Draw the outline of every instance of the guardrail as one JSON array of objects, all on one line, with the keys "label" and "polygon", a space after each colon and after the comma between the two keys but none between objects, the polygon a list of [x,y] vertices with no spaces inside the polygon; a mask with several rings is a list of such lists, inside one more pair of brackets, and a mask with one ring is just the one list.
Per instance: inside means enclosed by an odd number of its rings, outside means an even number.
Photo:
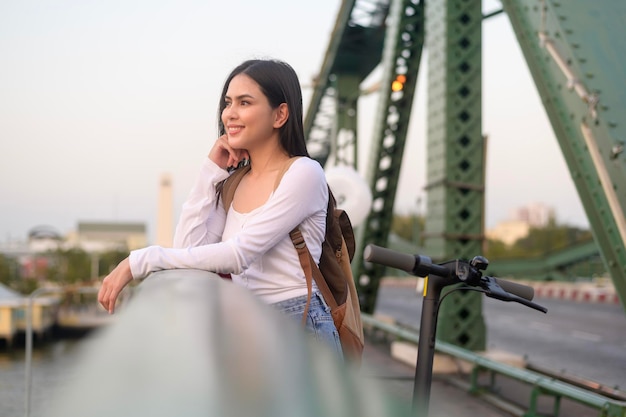
[{"label": "guardrail", "polygon": [[322,348],[305,333],[299,320],[290,319],[261,301],[248,290],[206,271],[194,270],[165,270],[154,273],[137,286],[132,301],[108,328],[93,337],[73,363],[72,376],[46,406],[46,417],[123,416],[202,416],[311,417],[327,416],[360,417],[402,416],[393,404],[384,397],[382,392],[363,380],[356,371],[340,366],[331,350]]},{"label": "guardrail", "polygon": [[[35,290],[27,297],[26,312],[25,347],[25,379],[24,384],[25,396],[24,401],[25,417],[30,417],[31,413],[32,370],[33,340],[33,304],[35,298],[45,294],[63,294],[69,290],[63,287],[42,287]],[[90,287],[75,287],[71,290],[81,293],[86,293],[93,294],[97,293],[98,288]]]},{"label": "guardrail", "polygon": [[[530,405],[520,415],[527,417],[540,417],[537,407],[538,396],[554,396],[554,416],[559,416],[561,398],[566,398],[599,411],[598,417],[626,417],[626,402],[615,400],[599,394],[590,392],[569,384],[526,369],[522,369],[489,359],[476,353],[442,341],[437,341],[435,345],[436,352],[455,357],[471,364],[472,368],[468,390],[475,395],[482,395],[486,387],[479,385],[478,378],[481,372],[487,371],[492,375],[499,374],[527,384],[531,386]],[[403,340],[418,344],[419,338],[417,333],[387,322],[380,321],[370,315],[362,313],[362,320],[365,326],[371,326]],[[513,410],[509,406],[509,411]]]},{"label": "guardrail", "polygon": [[25,351],[25,417],[30,417],[31,407],[32,367],[33,335],[33,327],[32,318],[33,302],[36,297],[45,294],[57,294],[62,292],[63,290],[59,288],[50,288],[44,287],[34,290],[28,297],[28,302],[26,306],[26,329],[25,340],[26,344]]}]

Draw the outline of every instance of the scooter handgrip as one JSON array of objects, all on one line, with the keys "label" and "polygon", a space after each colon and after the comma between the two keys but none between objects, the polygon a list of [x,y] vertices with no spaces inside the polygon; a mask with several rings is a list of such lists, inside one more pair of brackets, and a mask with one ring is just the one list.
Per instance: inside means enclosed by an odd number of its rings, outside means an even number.
[{"label": "scooter handgrip", "polygon": [[495,280],[500,287],[505,291],[512,294],[516,295],[529,301],[533,300],[534,294],[534,288],[529,286],[506,280],[495,278]]},{"label": "scooter handgrip", "polygon": [[414,269],[416,265],[416,256],[399,252],[371,244],[368,244],[364,250],[364,258],[366,261],[387,266],[405,271],[411,273]]}]

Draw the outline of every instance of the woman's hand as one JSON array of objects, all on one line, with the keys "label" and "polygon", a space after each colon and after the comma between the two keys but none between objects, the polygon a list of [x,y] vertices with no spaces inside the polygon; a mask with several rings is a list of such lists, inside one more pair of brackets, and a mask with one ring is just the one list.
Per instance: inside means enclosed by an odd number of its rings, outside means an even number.
[{"label": "woman's hand", "polygon": [[250,158],[246,149],[233,149],[228,143],[227,135],[221,135],[215,142],[208,156],[216,164],[223,169],[227,169],[229,167],[236,167],[243,159]]},{"label": "woman's hand", "polygon": [[128,256],[108,275],[104,279],[98,294],[98,300],[103,307],[112,315],[114,312],[116,301],[120,293],[127,284],[133,279],[131,271]]}]

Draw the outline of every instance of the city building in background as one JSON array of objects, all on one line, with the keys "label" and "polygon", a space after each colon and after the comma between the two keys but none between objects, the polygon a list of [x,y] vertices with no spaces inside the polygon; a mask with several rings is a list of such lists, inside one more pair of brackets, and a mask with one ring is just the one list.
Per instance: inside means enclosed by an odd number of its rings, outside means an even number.
[{"label": "city building in background", "polygon": [[[96,262],[100,254],[111,251],[119,251],[126,252],[147,246],[147,228],[145,223],[135,222],[78,222],[77,229],[63,236],[50,226],[38,226],[30,230],[26,241],[14,240],[0,244],[0,254],[15,261],[9,264],[14,268],[11,275],[39,281],[44,279],[48,271],[55,263],[55,257],[53,253],[59,250],[79,249],[89,253]],[[97,266],[94,266],[92,275],[97,276]]]},{"label": "city building in background", "polygon": [[508,245],[512,245],[518,240],[527,236],[531,228],[539,228],[546,227],[555,217],[555,213],[554,209],[538,202],[515,209],[511,214],[511,218],[507,220],[499,222],[495,227],[486,231],[486,235],[488,239],[501,241]]},{"label": "city building in background", "polygon": [[74,247],[82,249],[88,252],[101,252],[117,250],[126,251],[138,249],[147,246],[147,235],[145,223],[139,223],[131,222],[127,223],[115,222],[79,222],[77,231],[68,235],[66,242],[66,247]]},{"label": "city building in background", "polygon": [[515,220],[525,222],[532,227],[539,228],[547,227],[550,222],[555,219],[555,210],[542,203],[533,203],[516,209],[515,209],[511,217]]}]

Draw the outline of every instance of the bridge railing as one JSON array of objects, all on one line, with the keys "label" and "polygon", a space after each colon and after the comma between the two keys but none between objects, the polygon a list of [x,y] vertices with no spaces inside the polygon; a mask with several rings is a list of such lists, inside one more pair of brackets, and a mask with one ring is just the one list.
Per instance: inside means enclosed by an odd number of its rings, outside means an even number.
[{"label": "bridge railing", "polygon": [[48,407],[46,415],[50,417],[115,416],[141,416],[162,417],[175,415],[192,416],[257,417],[328,416],[355,417],[375,417],[396,415],[385,398],[338,360],[335,354],[305,333],[299,321],[287,317],[254,297],[250,291],[209,272],[189,269],[160,271],[153,274],[133,290],[132,300],[118,313],[114,321],[85,340],[69,372],[73,375]]},{"label": "bridge railing", "polygon": [[[554,417],[559,415],[561,398],[566,398],[597,410],[600,417],[626,417],[626,401],[619,401],[600,394],[594,393],[534,371],[520,368],[490,359],[477,353],[438,340],[435,345],[435,351],[464,361],[471,364],[470,383],[467,388],[472,394],[484,396],[486,400],[493,402],[497,405],[515,414],[526,417],[537,417],[541,415],[537,409],[539,396],[550,396],[554,398]],[[532,388],[528,406],[526,410],[516,410],[515,407],[493,396],[493,390],[479,384],[479,374],[489,372],[492,376],[498,374],[505,376],[526,384]],[[365,326],[380,330],[399,339],[416,344],[419,344],[419,337],[417,333],[388,322],[379,320],[368,314],[362,314],[362,319]]]}]

